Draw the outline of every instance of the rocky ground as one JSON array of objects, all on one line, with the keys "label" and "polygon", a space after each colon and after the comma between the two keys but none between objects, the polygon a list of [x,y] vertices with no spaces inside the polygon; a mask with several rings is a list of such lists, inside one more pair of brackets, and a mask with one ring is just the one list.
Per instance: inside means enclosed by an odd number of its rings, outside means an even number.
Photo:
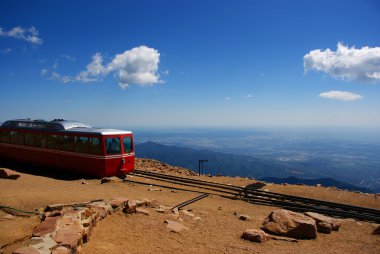
[{"label": "rocky ground", "polygon": [[[177,252],[186,253],[380,253],[380,236],[372,233],[380,225],[347,219],[339,221],[341,225],[339,229],[328,234],[315,232],[316,238],[293,241],[289,239],[275,240],[265,234],[263,244],[242,239],[243,232],[249,229],[259,230],[263,223],[276,208],[249,204],[243,201],[226,199],[218,196],[210,196],[194,203],[177,212],[171,212],[170,208],[184,201],[196,197],[199,193],[153,187],[146,185],[128,183],[118,180],[101,183],[100,179],[61,179],[49,174],[41,176],[28,172],[28,167],[24,167],[18,179],[0,179],[0,205],[15,208],[26,211],[42,213],[48,205],[57,204],[75,203],[94,200],[104,200],[83,205],[76,210],[55,206],[56,214],[45,214],[41,223],[41,216],[27,214],[4,207],[0,213],[0,253],[11,253],[18,249],[32,244],[30,238],[37,232],[53,235],[55,253],[67,253],[64,248],[69,248],[62,236],[70,235],[69,239],[76,239],[80,253],[167,253]],[[332,188],[301,186],[268,184],[261,189],[272,191],[380,209],[380,197],[372,194],[353,193]],[[241,186],[256,183],[255,180],[236,177],[200,177],[188,170],[148,159],[136,159],[136,168],[197,178],[209,181],[228,183]],[[53,234],[40,230],[45,220],[50,217],[58,216],[60,222],[53,224]],[[129,178],[150,184],[155,182],[135,176]],[[91,227],[91,235],[84,236],[84,231]],[[81,233],[66,234],[66,230],[76,230]],[[154,205],[147,205],[146,201],[156,200]],[[134,204],[143,210],[136,213]],[[315,236],[312,228],[311,236]],[[105,212],[99,206],[104,207]]]}]

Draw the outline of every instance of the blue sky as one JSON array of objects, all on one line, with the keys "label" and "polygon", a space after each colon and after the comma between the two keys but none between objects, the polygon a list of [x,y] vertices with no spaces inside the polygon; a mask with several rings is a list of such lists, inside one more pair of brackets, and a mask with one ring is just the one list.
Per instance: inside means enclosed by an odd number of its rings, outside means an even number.
[{"label": "blue sky", "polygon": [[81,120],[97,126],[188,127],[244,127],[281,126],[368,127],[380,127],[380,1],[352,1],[0,1],[0,121],[25,117],[44,119],[60,118]]}]

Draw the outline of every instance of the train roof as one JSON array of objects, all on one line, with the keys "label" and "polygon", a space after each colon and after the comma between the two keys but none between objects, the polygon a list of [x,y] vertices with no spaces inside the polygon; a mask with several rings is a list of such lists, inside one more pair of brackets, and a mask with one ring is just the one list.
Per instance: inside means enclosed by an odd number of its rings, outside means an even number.
[{"label": "train roof", "polygon": [[51,121],[26,119],[17,119],[13,120],[9,120],[1,124],[1,127],[21,129],[39,130],[68,132],[73,133],[94,134],[109,135],[130,134],[133,132],[129,131],[115,129],[95,128],[87,124],[77,121],[59,119],[55,119]]}]

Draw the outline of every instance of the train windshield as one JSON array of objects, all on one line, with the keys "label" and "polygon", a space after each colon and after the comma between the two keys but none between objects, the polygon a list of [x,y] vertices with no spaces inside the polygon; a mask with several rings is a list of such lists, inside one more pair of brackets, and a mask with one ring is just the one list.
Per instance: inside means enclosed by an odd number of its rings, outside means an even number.
[{"label": "train windshield", "polygon": [[106,152],[108,155],[111,154],[120,154],[121,152],[120,138],[106,138],[105,141],[106,148]]},{"label": "train windshield", "polygon": [[123,141],[124,153],[128,153],[132,152],[133,148],[132,142],[132,138],[130,137],[123,137]]}]

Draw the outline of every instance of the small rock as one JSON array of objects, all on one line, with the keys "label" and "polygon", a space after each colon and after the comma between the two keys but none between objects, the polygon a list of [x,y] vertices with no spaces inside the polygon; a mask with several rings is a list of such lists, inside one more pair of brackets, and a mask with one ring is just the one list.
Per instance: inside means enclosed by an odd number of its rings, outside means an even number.
[{"label": "small rock", "polygon": [[51,254],[70,254],[72,253],[71,249],[68,248],[64,246],[58,246],[54,248],[53,247]]},{"label": "small rock", "polygon": [[317,225],[318,232],[328,234],[330,234],[332,230],[331,223],[323,222],[318,222]]},{"label": "small rock", "polygon": [[0,168],[0,178],[16,180],[17,179],[21,176],[19,173],[13,170],[5,168]]},{"label": "small rock", "polygon": [[271,238],[268,234],[261,230],[252,229],[248,229],[244,231],[242,235],[242,238],[250,241],[255,242],[263,243],[271,239]]},{"label": "small rock", "polygon": [[113,183],[115,182],[119,182],[123,181],[119,178],[115,176],[111,176],[113,177],[105,177],[101,179],[101,184],[113,182]]},{"label": "small rock", "polygon": [[11,214],[7,214],[2,217],[4,219],[14,219],[12,218],[16,217]]},{"label": "small rock", "polygon": [[136,209],[137,205],[135,201],[133,200],[129,200],[129,201],[125,203],[125,207],[123,208],[123,212],[127,214],[131,214],[136,213]]},{"label": "small rock", "polygon": [[199,217],[194,217],[193,220],[198,221],[199,220],[203,220]]},{"label": "small rock", "polygon": [[376,235],[380,235],[380,224],[373,232],[372,234]]},{"label": "small rock", "polygon": [[120,208],[124,208],[124,204],[127,202],[128,202],[129,199],[124,197],[120,197],[112,199],[110,203],[111,207],[115,209]]},{"label": "small rock", "polygon": [[195,217],[195,215],[186,210],[180,210],[184,215],[192,217]]},{"label": "small rock", "polygon": [[135,202],[137,206],[137,207],[146,206],[146,200],[135,200]]},{"label": "small rock", "polygon": [[161,191],[161,189],[159,188],[149,188],[148,191]]},{"label": "small rock", "polygon": [[30,246],[26,247],[23,247],[19,248],[12,252],[12,254],[40,254],[40,252],[34,248]]},{"label": "small rock", "polygon": [[60,216],[57,216],[53,217],[46,217],[44,221],[41,222],[38,226],[34,228],[32,235],[35,237],[38,236],[42,236],[46,234],[54,232],[56,228],[57,222],[60,218]]},{"label": "small rock", "polygon": [[239,219],[245,221],[250,221],[251,219],[251,217],[247,215],[241,215],[240,214]]},{"label": "small rock", "polygon": [[222,210],[222,207],[218,207],[218,210]]},{"label": "small rock", "polygon": [[140,207],[137,207],[136,209],[136,213],[139,214],[143,214],[149,216],[150,216],[150,212],[147,210]]},{"label": "small rock", "polygon": [[179,215],[179,211],[177,207],[173,209],[172,208],[172,212],[177,215]]},{"label": "small rock", "polygon": [[84,181],[82,181],[81,184],[85,185],[90,184],[88,182]]},{"label": "small rock", "polygon": [[146,202],[146,206],[152,208],[158,207],[159,206],[159,202],[157,200],[153,199],[154,200],[145,200]]},{"label": "small rock", "polygon": [[173,232],[179,233],[183,230],[189,230],[189,228],[178,222],[170,220],[167,220],[164,222],[168,224],[167,227],[168,228]]}]

